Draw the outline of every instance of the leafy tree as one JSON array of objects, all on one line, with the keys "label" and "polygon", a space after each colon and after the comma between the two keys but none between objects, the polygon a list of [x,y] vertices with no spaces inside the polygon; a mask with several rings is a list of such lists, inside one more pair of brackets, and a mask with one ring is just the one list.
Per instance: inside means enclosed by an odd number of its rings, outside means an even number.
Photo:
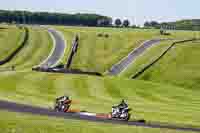
[{"label": "leafy tree", "polygon": [[123,21],[123,26],[125,27],[129,27],[130,23],[131,22],[127,19]]},{"label": "leafy tree", "polygon": [[74,25],[93,26],[98,26],[98,24],[99,20],[103,20],[102,25],[103,26],[110,26],[112,22],[112,18],[109,17],[96,14],[79,14],[81,13],[75,14],[68,14],[56,13],[40,12],[36,12],[20,11],[16,11],[0,10],[0,23],[2,22],[11,23],[15,22],[17,24],[24,24],[22,23],[31,24],[51,24],[70,25]]},{"label": "leafy tree", "polygon": [[159,25],[159,23],[155,21],[151,21],[150,24],[152,27],[155,27]]},{"label": "leafy tree", "polygon": [[115,25],[118,27],[120,27],[122,25],[122,21],[120,19],[116,19],[115,21]]},{"label": "leafy tree", "polygon": [[151,27],[156,28],[160,28],[160,24],[156,21],[149,21],[151,22],[146,21],[144,24],[145,27],[149,27],[153,28]]},{"label": "leafy tree", "polygon": [[150,22],[146,21],[144,24],[145,27],[147,27],[151,26]]},{"label": "leafy tree", "polygon": [[99,19],[97,23],[98,23],[98,26],[111,26],[112,24],[112,19],[111,18],[109,19]]}]

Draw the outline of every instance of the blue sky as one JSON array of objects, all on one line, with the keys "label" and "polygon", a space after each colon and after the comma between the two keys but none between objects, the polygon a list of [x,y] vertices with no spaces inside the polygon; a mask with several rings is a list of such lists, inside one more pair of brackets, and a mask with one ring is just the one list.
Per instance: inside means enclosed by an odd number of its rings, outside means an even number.
[{"label": "blue sky", "polygon": [[79,12],[88,13],[97,13],[114,17],[114,18],[118,17],[122,19],[128,18],[134,23],[141,25],[147,20],[166,21],[173,21],[179,19],[196,18],[200,18],[199,8],[200,0],[1,0],[0,9],[19,10],[42,11],[58,12],[67,13],[75,13]]}]

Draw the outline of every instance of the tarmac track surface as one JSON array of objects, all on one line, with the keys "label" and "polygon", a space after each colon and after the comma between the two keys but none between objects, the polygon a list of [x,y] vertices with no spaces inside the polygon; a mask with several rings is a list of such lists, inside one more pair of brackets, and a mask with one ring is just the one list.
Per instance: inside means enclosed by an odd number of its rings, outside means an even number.
[{"label": "tarmac track surface", "polygon": [[53,29],[48,29],[48,31],[52,37],[53,38],[54,48],[53,50],[46,60],[41,64],[40,63],[40,67],[45,67],[49,68],[57,64],[60,59],[64,54],[65,50],[65,41],[63,37],[60,32],[57,31]]},{"label": "tarmac track surface", "polygon": [[154,40],[149,40],[142,43],[142,45],[141,45],[137,48],[135,49],[131,52],[130,52],[128,56],[124,58],[118,63],[112,66],[113,67],[109,70],[108,71],[108,75],[117,75],[127,68],[129,64],[130,64],[140,55],[144,53],[146,49],[156,44],[157,44],[162,40],[164,39],[152,39]]},{"label": "tarmac track surface", "polygon": [[185,131],[200,132],[200,128],[191,127],[187,126],[179,126],[165,123],[153,122],[146,122],[144,123],[136,121],[129,121],[127,122],[125,121],[111,120],[103,118],[99,118],[92,116],[81,115],[78,113],[66,113],[56,112],[52,110],[43,108],[36,107],[10,102],[0,100],[0,109],[5,110],[12,112],[27,113],[35,115],[41,115],[45,116],[61,118],[79,120],[86,120],[95,122],[108,123],[122,125],[136,126],[140,126],[150,128],[161,128],[177,130]]}]

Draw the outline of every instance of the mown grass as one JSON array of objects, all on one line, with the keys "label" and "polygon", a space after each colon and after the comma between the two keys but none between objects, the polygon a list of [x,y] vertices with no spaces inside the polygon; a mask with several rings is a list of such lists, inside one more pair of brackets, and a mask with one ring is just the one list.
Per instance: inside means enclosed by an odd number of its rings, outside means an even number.
[{"label": "mown grass", "polygon": [[170,40],[166,40],[168,41],[163,41],[158,44],[153,46],[149,48],[142,54],[135,59],[125,70],[121,72],[119,76],[124,77],[130,78],[139,72],[145,67],[151,63],[155,60],[171,46],[174,41]]},{"label": "mown grass", "polygon": [[11,72],[5,72],[1,73],[0,80],[1,85],[0,94],[0,98],[6,100],[25,103],[31,105],[35,105],[49,108],[53,106],[54,99],[59,96],[64,95],[69,95],[72,97],[76,104],[73,105],[72,108],[94,112],[105,113],[110,112],[112,105],[117,104],[122,98],[127,99],[130,105],[133,109],[133,115],[132,119],[137,118],[143,118],[149,121],[156,121],[174,123],[185,124],[200,125],[199,108],[199,103],[200,99],[199,95],[200,91],[198,90],[192,90],[164,84],[159,84],[148,82],[124,79],[120,78],[102,78],[83,76],[73,75],[53,74],[30,72],[24,72],[26,73],[18,72],[19,73]]},{"label": "mown grass", "polygon": [[[110,124],[95,123],[84,121],[80,121],[63,119],[51,118],[43,116],[35,116],[24,114],[16,113],[12,113],[4,111],[0,111],[0,132],[5,133],[109,133],[107,132],[115,133],[119,133],[123,132],[130,133],[177,133],[183,133],[183,131],[170,130],[166,129],[155,129],[139,127],[129,126],[112,125]],[[186,132],[189,133],[193,133],[191,132]]]},{"label": "mown grass", "polygon": [[0,25],[0,60],[2,60],[6,58],[7,57],[18,48],[21,44],[23,40],[25,35],[25,31],[22,29],[17,28],[19,27],[13,26]]},{"label": "mown grass", "polygon": [[50,53],[53,46],[51,38],[47,31],[39,28],[31,28],[30,26],[29,31],[29,38],[27,44],[25,44],[25,47],[8,63],[7,63],[1,67],[6,67],[15,66],[17,70],[31,69],[34,66],[38,65],[44,61],[48,56]]},{"label": "mown grass", "polygon": [[[71,48],[71,43],[73,39],[73,38],[77,33],[80,37],[80,44],[79,49],[77,53],[74,57],[72,64],[72,68],[80,69],[86,71],[95,71],[103,73],[109,69],[114,64],[118,62],[123,58],[128,55],[128,53],[141,44],[143,41],[155,38],[162,38],[181,39],[194,37],[195,33],[196,32],[176,31],[171,31],[171,35],[169,36],[163,36],[159,35],[159,31],[157,30],[149,30],[129,29],[113,28],[109,28],[75,27],[55,27],[59,30],[63,32],[67,41],[68,47],[65,57],[64,62],[66,62],[66,56],[70,54],[69,53]],[[99,37],[98,34],[102,34],[103,35],[108,34],[109,36],[108,38],[104,37]]]},{"label": "mown grass", "polygon": [[[105,113],[110,112],[112,105],[117,104],[122,98],[126,99],[133,109],[133,117],[130,119],[145,119],[148,121],[155,121],[172,123],[177,124],[190,124],[196,126],[200,126],[200,118],[199,114],[200,108],[200,100],[198,87],[198,64],[196,60],[199,54],[199,45],[195,44],[177,46],[172,50],[176,51],[165,57],[161,69],[152,77],[140,77],[143,79],[157,81],[162,83],[157,83],[140,80],[133,80],[111,77],[95,77],[75,75],[55,74],[32,72],[31,71],[23,72],[19,71],[29,69],[33,66],[40,64],[48,55],[52,47],[50,37],[47,32],[40,29],[29,28],[30,32],[30,40],[26,46],[7,66],[16,65],[18,71],[14,72],[1,72],[0,79],[0,99],[49,108],[53,106],[55,98],[62,95],[70,95],[75,103],[72,108],[94,112]],[[55,27],[59,30],[64,33],[68,44],[63,62],[65,62],[70,50],[72,40],[75,33],[80,33],[80,48],[73,62],[72,67],[88,71],[95,71],[104,72],[112,65],[128,54],[133,48],[137,47],[140,41],[155,37],[159,39],[159,31],[156,30],[150,31],[127,29],[93,28],[72,27]],[[84,133],[88,132],[92,132],[96,133],[101,132],[129,132],[142,133],[146,132],[151,133],[180,133],[183,131],[177,131],[161,129],[152,129],[105,124],[82,121],[68,120],[54,118],[50,118],[43,116],[34,116],[17,113],[9,113],[5,111],[0,111],[0,132],[10,133],[11,132],[18,133],[16,132],[25,133],[46,132],[51,133],[58,132],[67,132],[71,133],[78,132]],[[158,49],[165,49],[165,44],[162,44],[157,47],[148,50],[138,63],[145,62],[150,59],[149,55],[155,55],[159,54]],[[193,37],[193,32],[185,32],[179,31],[166,38],[186,38]],[[110,37],[106,39],[97,37],[97,33],[109,33]],[[166,68],[164,66],[169,67],[169,77],[166,79],[167,72],[163,72]],[[172,78],[174,85],[170,85],[171,81],[170,78]],[[188,88],[191,84],[193,89]],[[174,75],[173,75],[174,71],[178,75]],[[168,62],[169,57],[172,59]],[[185,69],[181,70],[182,66]],[[174,60],[176,56],[178,59]],[[175,85],[182,85],[179,87]]]},{"label": "mown grass", "polygon": [[[128,29],[123,29],[105,28],[73,27],[57,27],[57,29],[63,32],[68,43],[70,45],[73,39],[73,38],[77,33],[80,37],[80,44],[79,49],[77,53],[74,57],[71,68],[81,69],[85,71],[95,71],[103,73],[104,72],[110,67],[121,59],[125,56],[132,50],[136,47],[143,41],[150,38],[155,37],[158,35],[157,31],[147,31]],[[105,33],[106,34],[110,35],[109,36],[108,38],[104,37]],[[98,34],[102,34],[103,35],[103,37],[99,37]]]},{"label": "mown grass", "polygon": [[157,82],[161,82],[178,85],[187,88],[192,89],[196,89],[200,88],[200,72],[199,74],[200,66],[199,60],[200,52],[200,43],[199,41],[197,42],[189,42],[175,45],[163,58],[144,73],[139,77],[139,79],[148,80]]}]

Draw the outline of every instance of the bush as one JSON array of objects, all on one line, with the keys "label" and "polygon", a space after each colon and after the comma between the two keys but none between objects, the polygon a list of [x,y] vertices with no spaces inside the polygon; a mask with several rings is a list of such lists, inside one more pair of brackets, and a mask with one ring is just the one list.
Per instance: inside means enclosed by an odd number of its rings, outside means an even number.
[{"label": "bush", "polygon": [[96,36],[101,37],[103,37],[103,35],[104,34],[100,33]]},{"label": "bush", "polygon": [[104,34],[105,38],[109,38],[109,34],[105,34],[105,36]]}]

